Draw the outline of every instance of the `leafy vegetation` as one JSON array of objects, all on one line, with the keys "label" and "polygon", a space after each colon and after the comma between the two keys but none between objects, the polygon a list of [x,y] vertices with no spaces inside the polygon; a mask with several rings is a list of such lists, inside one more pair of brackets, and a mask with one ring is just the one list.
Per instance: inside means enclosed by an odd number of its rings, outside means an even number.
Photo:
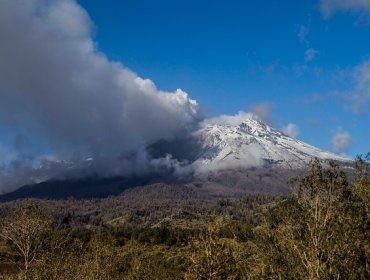
[{"label": "leafy vegetation", "polygon": [[318,160],[312,162],[309,174],[303,178],[292,180],[293,194],[285,197],[251,196],[238,200],[219,199],[215,200],[205,200],[198,198],[172,200],[164,198],[125,206],[122,201],[112,198],[96,201],[67,200],[63,201],[29,200],[1,204],[0,211],[2,217],[0,228],[0,279],[203,279],[370,279],[370,181],[366,159],[359,157],[356,162],[354,176],[348,177],[334,162],[324,168]]}]

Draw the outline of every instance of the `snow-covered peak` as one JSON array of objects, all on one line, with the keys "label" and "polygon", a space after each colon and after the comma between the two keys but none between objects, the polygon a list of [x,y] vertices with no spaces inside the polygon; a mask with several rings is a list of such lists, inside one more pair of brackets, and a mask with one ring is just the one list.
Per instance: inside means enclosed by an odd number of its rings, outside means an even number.
[{"label": "snow-covered peak", "polygon": [[350,162],[347,158],[328,152],[322,150],[296,139],[292,138],[264,123],[254,116],[250,114],[246,114],[242,120],[228,119],[226,116],[213,119],[204,122],[202,126],[194,135],[198,140],[201,146],[201,151],[199,156],[195,163],[200,169],[210,170],[240,167],[263,166],[273,166],[287,168],[301,168],[307,166],[310,160],[316,157],[324,161],[333,160],[343,162]]}]

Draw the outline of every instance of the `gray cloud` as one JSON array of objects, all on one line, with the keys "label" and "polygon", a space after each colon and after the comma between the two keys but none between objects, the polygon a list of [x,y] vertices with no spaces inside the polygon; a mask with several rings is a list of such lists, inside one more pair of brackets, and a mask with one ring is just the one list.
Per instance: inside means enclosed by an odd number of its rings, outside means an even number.
[{"label": "gray cloud", "polygon": [[267,124],[271,124],[271,112],[273,108],[273,105],[270,103],[261,103],[253,105],[250,108],[250,112],[258,116],[261,120]]},{"label": "gray cloud", "polygon": [[[19,178],[32,178],[36,180],[57,174],[67,166],[81,164],[86,167],[85,159],[93,156],[95,169],[101,168],[110,172],[130,169],[124,159],[135,153],[137,163],[144,147],[160,139],[171,139],[192,129],[200,117],[198,104],[183,91],[179,89],[174,92],[166,92],[159,90],[151,80],[142,78],[118,62],[112,62],[98,50],[92,36],[93,23],[84,9],[73,0],[1,0],[0,5],[0,101],[0,127],[20,128],[22,134],[9,130],[0,132],[13,133],[15,137],[14,146],[23,149],[26,139],[44,146],[45,153],[39,152],[26,159],[19,151],[14,151],[13,161],[2,162],[0,181],[0,188],[21,183],[9,184],[9,174],[13,173]],[[147,160],[143,155],[142,160]]]},{"label": "gray cloud", "polygon": [[343,11],[358,12],[365,14],[369,16],[370,14],[370,1],[366,0],[321,0],[320,4],[320,8],[321,12],[326,19],[330,18],[333,14],[339,11]]},{"label": "gray cloud", "polygon": [[28,147],[32,145],[31,144],[27,137],[23,134],[21,133],[17,133],[14,137],[13,142],[13,146],[14,150],[20,152],[24,150],[27,150]]},{"label": "gray cloud", "polygon": [[344,131],[345,132],[338,132],[333,136],[332,141],[332,145],[334,152],[339,153],[341,153],[347,151],[351,141],[351,138],[349,133]]}]

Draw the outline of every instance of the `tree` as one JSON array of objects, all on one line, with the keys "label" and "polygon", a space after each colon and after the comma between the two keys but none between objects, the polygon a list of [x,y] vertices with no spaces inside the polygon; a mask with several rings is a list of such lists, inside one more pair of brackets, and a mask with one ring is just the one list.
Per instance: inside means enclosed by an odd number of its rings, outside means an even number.
[{"label": "tree", "polygon": [[190,257],[190,261],[189,268],[185,276],[186,279],[202,279],[206,280],[227,279],[236,279],[237,271],[235,257],[234,259],[232,244],[233,240],[227,240],[219,237],[219,233],[222,223],[219,219],[214,224],[210,225],[200,237],[193,242],[193,252]]},{"label": "tree", "polygon": [[3,221],[1,230],[0,231],[0,237],[4,239],[5,241],[10,242],[14,249],[16,255],[22,258],[24,273],[24,279],[28,279],[28,276],[31,265],[35,262],[40,255],[43,243],[43,237],[50,228],[50,221],[43,213],[39,206],[35,204],[29,204],[13,212]]},{"label": "tree", "polygon": [[309,175],[297,181],[298,185],[294,196],[278,204],[273,210],[273,221],[270,225],[269,235],[272,236],[272,250],[281,257],[279,261],[278,269],[283,266],[282,272],[290,271],[294,278],[321,279],[369,279],[369,234],[370,230],[369,207],[370,181],[367,173],[368,165],[364,159],[360,158],[355,161],[355,180],[351,185],[345,173],[332,161],[327,168],[323,167],[318,159],[311,162],[311,169]]},{"label": "tree", "polygon": [[333,241],[337,236],[337,229],[336,225],[340,214],[339,203],[341,196],[345,194],[348,187],[348,183],[345,174],[338,170],[338,166],[335,163],[331,162],[328,169],[323,170],[320,161],[317,159],[311,163],[311,173],[301,180],[298,190],[297,197],[297,201],[303,212],[303,222],[300,229],[303,235],[300,242],[295,247],[303,264],[307,271],[310,279],[322,279],[324,274],[335,274],[330,277],[338,277],[337,273],[333,267],[333,255],[335,251],[332,246]]}]

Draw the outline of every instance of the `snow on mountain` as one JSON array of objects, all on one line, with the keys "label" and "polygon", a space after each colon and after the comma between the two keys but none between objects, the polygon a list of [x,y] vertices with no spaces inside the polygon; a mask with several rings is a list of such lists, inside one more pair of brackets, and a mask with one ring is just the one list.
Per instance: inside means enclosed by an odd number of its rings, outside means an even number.
[{"label": "snow on mountain", "polygon": [[262,122],[256,117],[250,114],[246,114],[242,120],[234,119],[211,121],[204,122],[201,128],[193,134],[198,140],[201,147],[199,157],[194,163],[200,171],[241,167],[264,166],[269,166],[294,169],[306,167],[311,159],[316,157],[324,161],[333,160],[341,162],[349,162],[350,160],[341,156],[322,150],[296,139],[292,138]]}]

